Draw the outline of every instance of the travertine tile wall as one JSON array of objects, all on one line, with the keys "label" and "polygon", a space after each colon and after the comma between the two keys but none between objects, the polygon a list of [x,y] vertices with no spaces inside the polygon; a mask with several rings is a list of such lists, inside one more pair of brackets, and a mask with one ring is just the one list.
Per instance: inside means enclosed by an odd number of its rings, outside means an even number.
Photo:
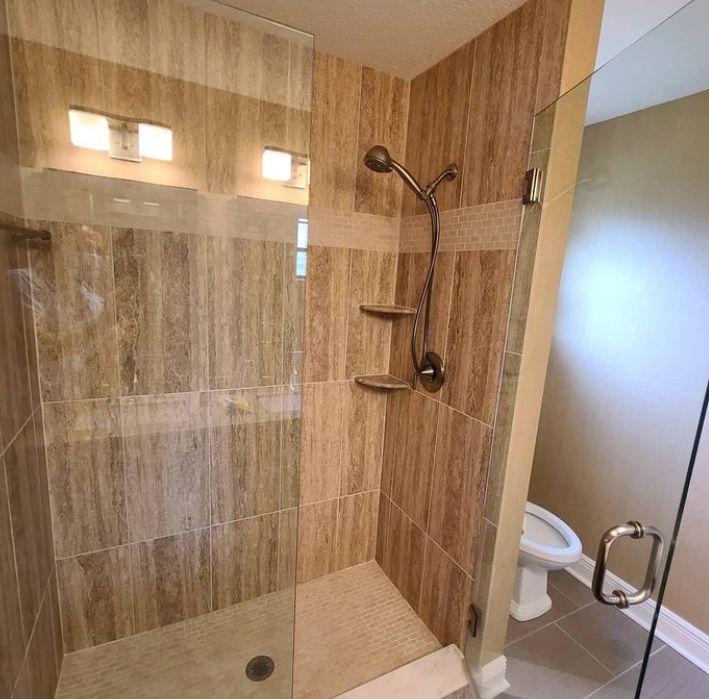
[{"label": "travertine tile wall", "polygon": [[298,577],[300,582],[373,559],[375,555],[387,395],[363,387],[353,382],[354,375],[387,372],[392,323],[360,312],[360,303],[391,303],[394,299],[402,186],[395,178],[375,175],[362,165],[364,152],[375,143],[386,143],[394,154],[404,152],[409,85],[398,78],[327,55],[316,54],[314,65],[310,243],[306,289],[303,426],[300,474]]},{"label": "travertine tile wall", "polygon": [[[569,0],[532,0],[411,82],[406,161],[416,172],[434,174],[451,162],[458,162],[462,173],[454,183],[441,185],[439,200],[442,210],[442,243],[432,304],[431,348],[442,356],[448,374],[440,394],[408,389],[388,400],[377,559],[442,643],[466,644],[470,602],[477,601],[475,590],[494,540],[494,526],[484,519],[488,473],[498,409],[513,274],[520,264],[517,248],[522,210],[521,204],[535,112],[553,100],[558,92]],[[397,303],[413,305],[427,269],[426,220],[419,201],[405,191],[395,298]],[[390,372],[408,380],[412,378],[409,354],[410,319],[400,319],[392,332]],[[520,254],[529,248],[522,231]],[[505,361],[506,376],[513,365]]]},{"label": "travertine tile wall", "polygon": [[[38,350],[36,390],[41,397],[65,651],[69,652],[176,622],[295,584],[295,518],[300,419],[305,279],[296,276],[295,244],[298,219],[306,214],[307,192],[264,183],[260,173],[260,153],[266,143],[308,153],[311,55],[308,45],[245,23],[217,3],[212,14],[175,2],[144,0],[69,3],[13,0],[10,10],[19,131],[19,158],[27,219],[52,232],[52,243],[36,244],[31,251],[31,299]],[[174,132],[174,162],[121,163],[70,145],[65,111],[74,106],[169,123]]]},{"label": "travertine tile wall", "polygon": [[[43,424],[38,389],[37,367],[29,284],[28,244],[15,241],[9,231],[0,231],[0,377],[2,385],[0,392],[0,697],[53,696],[62,662],[62,644],[45,460],[43,446]],[[5,3],[0,1],[0,181],[0,223],[22,225],[18,167],[16,130]]]}]

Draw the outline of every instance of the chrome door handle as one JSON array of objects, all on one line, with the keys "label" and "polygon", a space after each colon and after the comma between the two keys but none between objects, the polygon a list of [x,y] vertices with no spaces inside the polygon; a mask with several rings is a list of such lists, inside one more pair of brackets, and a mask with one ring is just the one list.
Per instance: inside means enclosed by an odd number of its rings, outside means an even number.
[{"label": "chrome door handle", "polygon": [[[650,598],[657,582],[664,544],[664,537],[658,529],[652,526],[647,526],[635,521],[631,521],[626,524],[617,526],[607,531],[601,538],[599,545],[594,572],[592,586],[593,593],[597,600],[605,604],[625,609],[632,605],[640,604]],[[615,590],[610,593],[604,593],[604,585],[611,548],[615,541],[623,537],[630,537],[634,539],[641,539],[649,535],[653,540],[650,556],[643,586],[638,590],[632,593],[627,593],[622,590]]]}]

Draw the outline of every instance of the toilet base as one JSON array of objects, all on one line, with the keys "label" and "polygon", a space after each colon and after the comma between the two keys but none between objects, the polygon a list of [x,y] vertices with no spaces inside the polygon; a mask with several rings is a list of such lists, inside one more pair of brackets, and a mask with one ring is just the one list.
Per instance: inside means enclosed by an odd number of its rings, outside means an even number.
[{"label": "toilet base", "polygon": [[551,609],[552,602],[547,592],[547,569],[538,566],[526,564],[517,566],[517,570],[513,594],[510,606],[510,616],[519,621],[528,621],[542,615]]}]

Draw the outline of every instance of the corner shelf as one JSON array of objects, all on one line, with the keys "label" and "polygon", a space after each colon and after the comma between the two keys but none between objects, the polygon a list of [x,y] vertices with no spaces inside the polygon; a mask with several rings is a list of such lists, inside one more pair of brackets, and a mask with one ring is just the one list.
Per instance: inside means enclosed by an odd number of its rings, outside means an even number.
[{"label": "corner shelf", "polygon": [[408,383],[394,376],[387,374],[376,374],[374,375],[355,376],[353,380],[361,385],[379,390],[390,391],[403,390],[409,388]]},{"label": "corner shelf", "polygon": [[365,312],[379,315],[396,316],[403,316],[414,315],[417,309],[409,307],[392,304],[360,304],[359,309]]}]

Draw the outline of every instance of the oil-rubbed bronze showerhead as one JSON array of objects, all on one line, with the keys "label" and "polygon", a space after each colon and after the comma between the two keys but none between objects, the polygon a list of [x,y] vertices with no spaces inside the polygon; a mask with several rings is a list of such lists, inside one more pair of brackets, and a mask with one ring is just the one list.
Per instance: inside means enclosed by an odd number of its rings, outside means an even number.
[{"label": "oil-rubbed bronze showerhead", "polygon": [[372,170],[378,173],[389,173],[392,169],[391,158],[387,149],[383,146],[379,145],[375,145],[367,152],[364,158],[365,165]]},{"label": "oil-rubbed bronze showerhead", "polygon": [[417,197],[423,200],[425,199],[424,191],[410,172],[403,166],[391,157],[386,147],[379,145],[375,145],[368,150],[364,158],[364,162],[367,167],[377,173],[387,173],[394,171],[398,174],[407,186],[415,193]]}]

